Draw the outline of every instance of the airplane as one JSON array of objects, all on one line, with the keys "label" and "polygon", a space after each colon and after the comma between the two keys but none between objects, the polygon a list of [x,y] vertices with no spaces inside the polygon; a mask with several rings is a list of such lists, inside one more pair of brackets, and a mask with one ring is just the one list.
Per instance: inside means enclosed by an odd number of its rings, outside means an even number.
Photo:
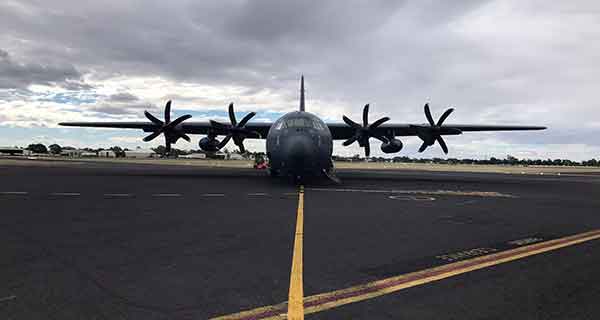
[{"label": "airplane", "polygon": [[[404,143],[396,137],[418,136],[423,142],[418,151],[422,152],[437,142],[445,154],[448,154],[448,148],[443,138],[444,135],[459,135],[464,132],[483,131],[544,130],[544,126],[482,125],[449,125],[443,123],[455,109],[448,108],[437,121],[433,119],[429,105],[424,104],[424,111],[428,124],[397,124],[387,123],[390,117],[384,117],[369,123],[369,104],[364,105],[362,123],[358,123],[343,115],[343,123],[326,123],[317,116],[305,110],[304,76],[300,82],[300,101],[299,110],[285,114],[274,122],[249,122],[257,113],[249,112],[238,123],[232,102],[228,108],[230,123],[223,123],[212,120],[200,122],[186,122],[192,115],[183,115],[171,122],[171,101],[166,102],[163,121],[146,111],[144,113],[149,122],[62,122],[60,126],[139,129],[151,133],[142,140],[148,142],[164,134],[167,155],[171,149],[171,145],[181,139],[191,142],[189,134],[207,135],[199,140],[199,147],[206,152],[216,152],[232,140],[242,153],[246,151],[243,143],[244,139],[266,139],[266,154],[269,160],[269,171],[271,176],[290,176],[296,179],[312,176],[324,176],[334,178],[334,165],[332,160],[333,140],[345,140],[342,145],[347,146],[357,142],[360,147],[364,148],[365,156],[369,157],[371,148],[369,139],[374,138],[381,142],[380,150],[387,154],[401,152]],[[219,142],[218,136],[225,136]]]}]

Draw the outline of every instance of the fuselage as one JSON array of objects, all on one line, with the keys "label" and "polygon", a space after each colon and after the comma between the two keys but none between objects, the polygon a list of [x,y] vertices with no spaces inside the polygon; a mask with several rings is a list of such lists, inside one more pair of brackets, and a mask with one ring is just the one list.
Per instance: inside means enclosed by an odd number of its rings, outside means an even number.
[{"label": "fuselage", "polygon": [[289,112],[277,120],[270,128],[266,141],[266,149],[269,160],[272,173],[276,175],[288,175],[296,177],[300,177],[320,175],[331,170],[333,166],[331,158],[333,148],[332,135],[327,125],[317,116],[308,112],[303,111]]}]

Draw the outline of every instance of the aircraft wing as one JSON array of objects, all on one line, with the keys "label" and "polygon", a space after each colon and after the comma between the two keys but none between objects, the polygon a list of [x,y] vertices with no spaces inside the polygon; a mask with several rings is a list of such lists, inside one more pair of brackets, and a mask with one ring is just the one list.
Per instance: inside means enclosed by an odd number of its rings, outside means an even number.
[{"label": "aircraft wing", "polygon": [[[498,125],[493,125],[447,124],[436,128],[436,133],[443,135],[455,135],[471,131],[510,131],[533,130],[543,130],[547,127],[539,126]],[[430,130],[429,124],[382,124],[375,129],[375,133],[380,135],[389,137],[400,136],[418,136],[420,131],[426,131]],[[350,139],[356,133],[355,129],[344,123],[327,123],[328,126],[332,134],[333,139],[338,140]]]},{"label": "aircraft wing", "polygon": [[[141,121],[139,122],[68,122],[58,123],[62,126],[83,127],[106,128],[131,129],[140,129],[146,132],[155,132],[161,127],[153,122],[145,122]],[[190,121],[182,123],[177,126],[178,131],[185,134],[199,134],[206,135],[211,131],[218,135],[225,135],[228,133],[217,127],[213,127],[209,121],[196,122]],[[265,139],[272,123],[254,122],[245,124],[245,128],[251,131],[255,131],[259,133],[261,138]],[[254,137],[247,137],[250,139]]]}]

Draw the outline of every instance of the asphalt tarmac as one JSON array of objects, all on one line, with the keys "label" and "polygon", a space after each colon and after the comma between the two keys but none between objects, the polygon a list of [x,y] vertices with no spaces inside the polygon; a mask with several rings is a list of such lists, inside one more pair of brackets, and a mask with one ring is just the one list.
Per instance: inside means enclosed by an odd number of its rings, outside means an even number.
[{"label": "asphalt tarmac", "polygon": [[[78,163],[41,165],[28,162],[0,166],[0,319],[207,319],[222,316],[226,319],[267,319],[265,310],[271,310],[273,318],[284,319],[281,303],[288,300],[296,221],[299,215],[299,187],[284,179],[272,179],[259,170],[126,164]],[[307,319],[600,319],[600,240],[587,240],[537,254],[532,246],[600,229],[600,175],[520,175],[438,172],[340,170],[341,185],[325,181],[309,181],[304,185],[302,278],[305,297],[323,294],[329,304],[305,298]],[[380,281],[420,271],[419,278],[403,288],[369,294],[362,292]],[[455,263],[472,263],[483,258],[492,260],[483,268],[458,272]],[[524,249],[532,252],[503,263],[493,255]],[[360,290],[349,301],[333,291],[359,286]],[[452,266],[452,275],[429,279],[437,268]],[[248,309],[250,313],[234,315]]]}]

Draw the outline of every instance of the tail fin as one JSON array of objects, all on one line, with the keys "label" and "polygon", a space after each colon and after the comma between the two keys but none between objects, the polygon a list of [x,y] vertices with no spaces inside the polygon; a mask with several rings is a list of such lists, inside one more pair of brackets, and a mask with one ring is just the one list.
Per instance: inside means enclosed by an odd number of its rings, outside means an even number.
[{"label": "tail fin", "polygon": [[301,89],[300,98],[300,111],[305,111],[305,99],[304,82],[304,78],[302,74],[301,79],[301,86],[300,91]]}]

